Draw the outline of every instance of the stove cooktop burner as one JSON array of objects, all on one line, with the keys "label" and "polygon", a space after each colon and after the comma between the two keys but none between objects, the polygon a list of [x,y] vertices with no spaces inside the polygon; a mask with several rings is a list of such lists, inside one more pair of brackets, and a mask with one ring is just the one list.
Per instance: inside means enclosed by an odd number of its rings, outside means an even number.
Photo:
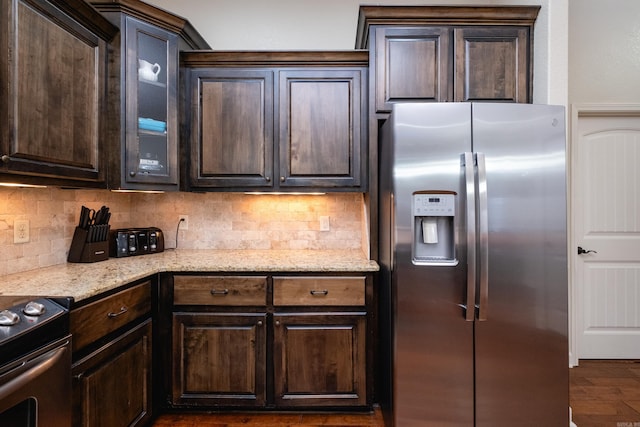
[{"label": "stove cooktop burner", "polygon": [[16,303],[20,299],[15,297],[13,301],[16,304],[8,307],[0,305],[0,366],[8,362],[32,351],[69,333],[69,312],[68,308],[52,299],[44,298],[29,299]]}]

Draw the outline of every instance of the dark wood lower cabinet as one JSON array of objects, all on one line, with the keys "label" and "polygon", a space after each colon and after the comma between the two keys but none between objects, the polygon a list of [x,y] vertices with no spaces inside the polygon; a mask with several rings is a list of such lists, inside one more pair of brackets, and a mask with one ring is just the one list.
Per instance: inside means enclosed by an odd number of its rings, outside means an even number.
[{"label": "dark wood lower cabinet", "polygon": [[274,315],[274,372],[275,404],[282,407],[366,405],[366,313],[360,313],[283,313]]},{"label": "dark wood lower cabinet", "polygon": [[170,409],[322,409],[362,409],[371,407],[373,396],[370,377],[373,364],[367,348],[372,348],[370,313],[372,277],[367,274],[298,274],[266,275],[258,273],[241,275],[223,274],[177,274],[163,279],[162,287],[170,314],[161,318],[171,332],[171,340],[160,344],[171,367],[171,380],[166,383],[166,396]]},{"label": "dark wood lower cabinet", "polygon": [[151,372],[152,348],[152,321],[148,319],[74,363],[72,368],[73,380],[73,426],[78,427],[96,427],[126,427],[147,425],[151,418],[152,376]]},{"label": "dark wood lower cabinet", "polygon": [[[366,405],[366,313],[291,313],[273,314],[273,332],[268,331],[267,313],[215,313],[175,312],[173,316],[173,373],[172,402],[179,406],[253,407],[337,407]],[[267,372],[273,371],[274,396],[272,405],[267,403]],[[267,336],[273,336],[273,370],[267,368]]]},{"label": "dark wood lower cabinet", "polygon": [[172,400],[175,405],[211,405],[257,407],[265,405],[266,397],[266,313],[205,313],[179,312],[173,314],[173,381]]}]

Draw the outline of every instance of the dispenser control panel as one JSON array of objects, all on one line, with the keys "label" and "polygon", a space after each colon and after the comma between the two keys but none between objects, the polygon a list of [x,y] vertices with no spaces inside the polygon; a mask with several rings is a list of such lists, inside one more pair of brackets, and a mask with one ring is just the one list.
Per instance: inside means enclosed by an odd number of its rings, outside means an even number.
[{"label": "dispenser control panel", "polygon": [[455,216],[455,199],[454,194],[435,194],[419,193],[414,195],[414,216]]}]

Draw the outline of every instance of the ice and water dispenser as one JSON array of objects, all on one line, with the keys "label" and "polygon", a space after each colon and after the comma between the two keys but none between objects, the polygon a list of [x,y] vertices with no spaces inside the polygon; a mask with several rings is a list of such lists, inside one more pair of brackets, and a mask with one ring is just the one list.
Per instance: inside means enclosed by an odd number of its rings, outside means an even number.
[{"label": "ice and water dispenser", "polygon": [[413,223],[412,260],[415,265],[436,265],[449,266],[457,264],[455,249],[455,228],[454,224],[455,214],[455,193],[447,191],[419,191],[412,194],[412,209]]}]

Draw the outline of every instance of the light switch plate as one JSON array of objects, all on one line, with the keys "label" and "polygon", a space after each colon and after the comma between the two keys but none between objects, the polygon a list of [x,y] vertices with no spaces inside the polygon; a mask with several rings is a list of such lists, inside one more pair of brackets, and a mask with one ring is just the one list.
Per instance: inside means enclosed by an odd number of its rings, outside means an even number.
[{"label": "light switch plate", "polygon": [[330,231],[330,217],[328,216],[321,216],[319,217],[320,227],[320,231]]}]

